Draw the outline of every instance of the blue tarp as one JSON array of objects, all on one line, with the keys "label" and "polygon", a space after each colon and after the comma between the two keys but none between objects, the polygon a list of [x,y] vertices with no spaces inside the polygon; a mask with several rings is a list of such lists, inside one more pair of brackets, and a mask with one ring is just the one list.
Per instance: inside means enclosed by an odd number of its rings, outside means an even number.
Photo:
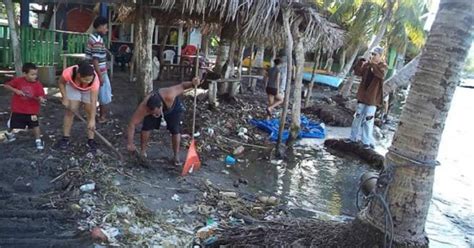
[{"label": "blue tarp", "polygon": [[[323,126],[319,123],[309,120],[307,117],[303,116],[301,118],[301,130],[299,134],[298,138],[325,138],[325,130]],[[266,132],[270,134],[270,141],[276,141],[278,137],[278,133],[280,118],[276,119],[264,120],[258,120],[254,119],[250,120],[251,124]],[[287,140],[289,136],[289,130],[284,130],[282,137],[283,141]],[[289,122],[289,119],[286,121]]]},{"label": "blue tarp", "polygon": [[[337,88],[342,83],[343,79],[338,77],[328,75],[316,74],[315,72],[315,82],[321,84],[331,86]],[[312,77],[312,73],[306,72],[304,73],[303,74],[303,79],[306,81],[310,81]]]}]

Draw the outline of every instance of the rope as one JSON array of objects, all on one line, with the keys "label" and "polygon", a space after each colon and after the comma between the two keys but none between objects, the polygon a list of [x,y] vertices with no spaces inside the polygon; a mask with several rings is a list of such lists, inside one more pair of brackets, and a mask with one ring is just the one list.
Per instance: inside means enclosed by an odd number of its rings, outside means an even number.
[{"label": "rope", "polygon": [[362,185],[366,183],[368,180],[372,179],[377,178],[377,187],[381,187],[385,186],[385,190],[381,193],[373,192],[365,198],[369,201],[367,201],[365,205],[366,207],[370,200],[375,199],[380,201],[382,206],[384,210],[384,220],[385,218],[384,227],[384,248],[391,248],[393,243],[393,238],[394,226],[393,221],[390,210],[385,198],[386,198],[388,190],[388,185],[391,183],[392,179],[391,173],[389,171],[385,171],[380,173],[378,178],[376,177],[370,177],[366,179],[360,183],[356,195],[356,205],[359,212],[361,209],[359,205],[359,196],[361,189]]}]

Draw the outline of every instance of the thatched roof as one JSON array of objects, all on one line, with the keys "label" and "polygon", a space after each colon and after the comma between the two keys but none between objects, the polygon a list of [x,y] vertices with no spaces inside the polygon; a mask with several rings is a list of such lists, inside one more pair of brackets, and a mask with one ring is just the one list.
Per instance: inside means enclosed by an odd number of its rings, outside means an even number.
[{"label": "thatched roof", "polygon": [[[291,20],[302,18],[299,30],[303,35],[308,49],[312,47],[318,40],[323,43],[328,50],[334,50],[342,45],[344,31],[334,24],[326,20],[318,11],[314,5],[306,3],[292,3],[288,5],[287,0],[160,0],[155,0],[151,6],[157,19],[157,23],[162,23],[176,22],[176,20],[191,21],[197,22],[201,24],[208,24],[215,23],[219,24],[223,27],[233,29],[231,33],[237,35],[231,38],[242,38],[246,40],[276,44],[280,44],[284,43],[284,33],[282,23],[282,12],[283,8],[291,8]],[[134,4],[122,4],[118,6],[119,14],[119,19],[124,20],[133,15],[134,8]]]}]

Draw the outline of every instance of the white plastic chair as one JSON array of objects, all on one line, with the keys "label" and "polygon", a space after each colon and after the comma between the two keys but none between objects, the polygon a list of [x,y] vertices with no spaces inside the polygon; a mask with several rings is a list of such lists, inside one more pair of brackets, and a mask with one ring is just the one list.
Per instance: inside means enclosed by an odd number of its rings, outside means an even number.
[{"label": "white plastic chair", "polygon": [[164,59],[162,59],[166,62],[170,62],[168,63],[173,64],[174,58],[176,54],[177,53],[173,50],[166,50],[162,53],[164,53]]}]

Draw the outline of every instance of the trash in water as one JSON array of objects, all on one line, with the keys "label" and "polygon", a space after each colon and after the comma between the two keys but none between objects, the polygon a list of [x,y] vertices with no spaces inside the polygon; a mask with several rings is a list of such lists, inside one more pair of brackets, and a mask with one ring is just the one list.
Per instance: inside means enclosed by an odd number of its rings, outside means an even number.
[{"label": "trash in water", "polygon": [[248,129],[244,127],[240,127],[238,130],[238,133],[241,134],[241,133],[244,134],[248,133]]},{"label": "trash in water", "polygon": [[235,192],[220,192],[220,195],[226,197],[238,198],[237,197],[237,193]]},{"label": "trash in water", "polygon": [[113,243],[117,242],[115,238],[116,237],[121,234],[118,228],[112,227],[108,227],[106,228],[101,229],[102,232],[106,237],[109,243]]},{"label": "trash in water", "polygon": [[245,185],[249,184],[248,183],[248,180],[243,178],[239,178],[238,182],[239,180],[239,183],[241,183]]},{"label": "trash in water", "polygon": [[116,211],[118,214],[125,215],[129,216],[133,214],[132,213],[131,209],[128,206],[124,205],[126,206],[121,206],[116,208]]},{"label": "trash in water", "polygon": [[129,228],[129,232],[135,235],[144,235],[146,234],[151,233],[155,230],[151,229],[153,228],[147,227],[142,228],[136,225],[134,225]]},{"label": "trash in water", "polygon": [[236,163],[236,159],[229,155],[225,158],[225,161],[226,165],[234,165]]},{"label": "trash in water", "polygon": [[94,190],[95,188],[95,183],[93,182],[91,183],[85,184],[80,187],[80,190],[84,192],[90,192]]},{"label": "trash in water", "polygon": [[176,194],[174,194],[171,199],[178,202],[180,201],[180,196]]},{"label": "trash in water", "polygon": [[275,205],[279,203],[279,199],[273,196],[267,197],[269,196],[260,196],[259,198],[258,196],[258,200],[263,203],[269,205]]},{"label": "trash in water", "polygon": [[97,240],[98,241],[103,242],[107,241],[107,237],[104,233],[102,229],[99,227],[94,227],[91,231],[91,235],[93,240]]},{"label": "trash in water", "polygon": [[283,161],[284,160],[271,160],[271,164],[277,165],[281,165]]},{"label": "trash in water", "polygon": [[207,133],[209,136],[213,136],[215,132],[213,128],[209,128],[207,129]]},{"label": "trash in water", "polygon": [[218,227],[218,223],[217,222],[213,222],[213,223],[206,225],[206,226],[199,229],[198,230],[196,233],[196,237],[200,238],[201,240],[205,240],[212,236],[217,228]]},{"label": "trash in water", "polygon": [[238,186],[239,188],[239,181],[237,180],[238,181],[234,181],[233,186],[237,188]]},{"label": "trash in water", "polygon": [[243,153],[245,149],[243,146],[241,146],[237,147],[235,150],[234,148],[233,154],[235,155],[239,155]]},{"label": "trash in water", "polygon": [[198,207],[199,206],[194,205],[190,206],[186,204],[185,203],[182,207],[182,209],[183,213],[188,214],[189,214],[193,212],[197,211]]}]

